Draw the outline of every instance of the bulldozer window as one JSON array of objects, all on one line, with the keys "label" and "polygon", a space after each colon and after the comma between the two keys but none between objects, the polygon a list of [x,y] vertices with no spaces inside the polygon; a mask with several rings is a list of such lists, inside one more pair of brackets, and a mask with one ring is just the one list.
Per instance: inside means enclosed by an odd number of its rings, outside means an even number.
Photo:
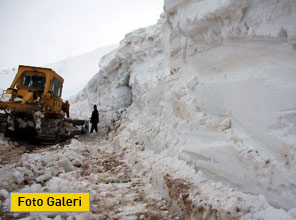
[{"label": "bulldozer window", "polygon": [[58,83],[58,95],[60,98],[62,91],[62,85],[59,81]]},{"label": "bulldozer window", "polygon": [[52,83],[52,94],[55,96],[59,96],[60,98],[62,91],[62,84],[55,78],[53,78]]},{"label": "bulldozer window", "polygon": [[40,90],[43,90],[45,86],[45,82],[46,80],[44,76],[25,75],[24,74],[23,81],[23,86],[26,87],[32,88]]},{"label": "bulldozer window", "polygon": [[56,78],[53,78],[52,83],[52,93],[55,97],[57,94],[57,82]]}]

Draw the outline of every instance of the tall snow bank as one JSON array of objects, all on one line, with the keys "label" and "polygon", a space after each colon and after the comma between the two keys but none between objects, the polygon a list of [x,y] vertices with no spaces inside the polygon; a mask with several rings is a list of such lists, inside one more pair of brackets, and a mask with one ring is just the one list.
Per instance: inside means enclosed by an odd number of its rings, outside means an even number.
[{"label": "tall snow bank", "polygon": [[125,108],[131,104],[132,96],[131,88],[129,86],[129,68],[128,64],[121,59],[117,54],[117,50],[102,58],[100,65],[101,67],[100,71],[89,81],[87,85],[76,97],[72,98],[71,103],[75,103],[71,109],[71,114],[78,117],[83,118],[89,118],[93,107],[93,105],[97,105],[100,113],[100,126],[105,127],[112,122],[118,119],[123,112]]},{"label": "tall snow bank", "polygon": [[[123,123],[119,142],[126,144],[130,142],[145,143],[145,148],[161,155],[186,162],[198,172],[213,180],[224,184],[246,193],[263,195],[272,206],[288,210],[296,207],[295,161],[296,153],[296,74],[296,36],[296,2],[292,0],[278,1],[274,0],[268,1],[246,0],[238,2],[233,0],[208,1],[192,0],[166,0],[164,7],[165,12],[157,25],[135,31],[127,35],[115,52],[106,56],[102,61],[102,68],[85,89],[72,100],[77,115],[89,114],[93,104],[99,104],[99,110],[105,115],[103,125],[109,125],[122,109],[131,105],[127,110],[127,120]],[[80,112],[86,106],[88,111]],[[257,209],[258,214],[263,210]]]},{"label": "tall snow bank", "polygon": [[[100,121],[99,125],[101,129],[112,126],[121,116],[125,112],[125,108],[129,107],[137,92],[132,89],[133,84],[138,82],[134,82],[133,68],[137,68],[137,64],[140,62],[144,62],[145,57],[151,57],[162,50],[157,47],[154,51],[149,51],[153,44],[161,45],[160,38],[156,42],[154,38],[158,30],[159,33],[159,27],[151,27],[149,32],[146,32],[146,29],[140,29],[130,34],[127,34],[125,38],[121,43],[118,49],[108,54],[101,59],[100,64],[101,69],[88,83],[86,87],[74,97],[70,100],[73,104],[71,110],[71,115],[83,118],[89,118],[94,105],[97,105],[100,113]],[[158,70],[152,60],[149,64],[147,71],[157,73]],[[149,74],[146,78],[150,78]]]},{"label": "tall snow bank", "polygon": [[250,37],[279,38],[283,40],[292,40],[295,44],[296,26],[294,20],[296,19],[295,10],[296,10],[295,1],[291,0],[282,1],[272,0],[244,0],[240,1],[232,0],[208,0],[204,1],[192,0],[187,1],[183,0],[165,0],[164,9],[167,15],[168,21],[172,24],[171,27],[173,31],[186,37],[191,40],[211,42],[220,41],[226,38]]},{"label": "tall snow bank", "polygon": [[[231,121],[232,128],[231,132],[233,136],[228,135],[216,143],[217,137],[206,134],[195,133],[192,137],[197,137],[196,141],[183,140],[183,158],[217,179],[224,178],[226,182],[242,189],[264,194],[271,203],[278,207],[291,208],[296,206],[295,181],[293,167],[295,167],[296,126],[296,102],[295,97],[296,91],[295,58],[296,22],[291,22],[296,19],[296,1],[239,1],[226,0],[224,1],[165,1],[165,10],[167,14],[167,30],[170,36],[170,68],[180,71],[174,75],[180,79],[178,83],[186,84],[185,91],[176,92],[184,97],[176,101],[176,106],[181,100],[193,100],[197,108],[206,115],[215,118],[228,117]],[[192,104],[185,101],[180,107],[181,117],[191,121],[196,118],[189,109]],[[197,147],[197,143],[205,144],[200,140],[206,136],[206,140],[213,140],[204,147]],[[225,138],[234,142],[222,140]],[[197,127],[192,124],[191,129]],[[181,127],[180,132],[185,131]]]}]

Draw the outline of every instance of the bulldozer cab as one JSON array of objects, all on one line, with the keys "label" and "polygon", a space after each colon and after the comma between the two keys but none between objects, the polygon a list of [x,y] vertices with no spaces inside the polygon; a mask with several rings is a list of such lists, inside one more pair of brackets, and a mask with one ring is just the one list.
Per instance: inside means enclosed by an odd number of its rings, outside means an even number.
[{"label": "bulldozer cab", "polygon": [[[64,79],[51,69],[47,68],[36,67],[26,66],[19,66],[19,68],[15,78],[10,87],[7,89],[6,94],[11,94],[11,99],[10,99],[12,103],[11,108],[15,111],[20,111],[27,109],[28,105],[36,104],[40,107],[40,111],[44,112],[44,114],[51,114],[63,116],[62,107],[63,102],[61,97],[62,93]],[[15,103],[20,103],[23,105],[18,105]]]}]

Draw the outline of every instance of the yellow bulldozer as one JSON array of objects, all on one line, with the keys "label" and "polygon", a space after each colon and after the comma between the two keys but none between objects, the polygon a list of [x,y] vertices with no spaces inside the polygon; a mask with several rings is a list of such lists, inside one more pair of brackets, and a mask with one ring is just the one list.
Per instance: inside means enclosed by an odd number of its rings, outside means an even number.
[{"label": "yellow bulldozer", "polygon": [[82,120],[73,120],[64,116],[69,113],[69,106],[68,102],[63,102],[62,97],[61,99],[64,79],[51,69],[47,68],[28,66],[21,65],[10,87],[6,90],[5,90],[0,98],[0,132],[5,134],[7,136],[17,139],[27,139],[31,142],[36,142],[42,144],[53,144],[70,138],[77,134],[82,134],[86,132],[85,125],[86,121]]}]

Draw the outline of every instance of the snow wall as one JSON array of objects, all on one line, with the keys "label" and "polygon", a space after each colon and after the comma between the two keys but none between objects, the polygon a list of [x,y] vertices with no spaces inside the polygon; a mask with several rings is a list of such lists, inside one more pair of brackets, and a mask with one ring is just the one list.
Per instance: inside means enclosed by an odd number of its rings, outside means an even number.
[{"label": "snow wall", "polygon": [[146,149],[172,158],[177,161],[184,161],[196,170],[200,171],[211,179],[232,187],[246,193],[263,195],[272,206],[288,210],[296,207],[296,45],[296,0],[203,0],[164,0],[164,11],[158,24],[127,34],[117,50],[105,56],[101,61],[101,69],[81,92],[72,99],[72,115],[89,118],[93,104],[97,104],[101,115],[100,128],[109,128],[124,114],[125,118],[120,137],[129,140],[139,140],[145,142]]}]

